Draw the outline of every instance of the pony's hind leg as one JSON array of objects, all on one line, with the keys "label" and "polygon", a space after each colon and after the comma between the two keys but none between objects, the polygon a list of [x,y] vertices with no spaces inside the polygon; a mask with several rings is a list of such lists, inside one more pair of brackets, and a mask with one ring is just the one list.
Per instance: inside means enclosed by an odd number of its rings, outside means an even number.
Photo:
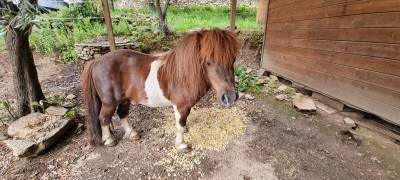
[{"label": "pony's hind leg", "polygon": [[105,105],[103,102],[101,109],[99,117],[101,125],[102,133],[102,141],[105,146],[112,146],[116,145],[116,141],[110,129],[111,119],[115,111],[115,107],[111,105]]},{"label": "pony's hind leg", "polygon": [[135,131],[129,123],[128,120],[128,119],[130,104],[128,100],[127,102],[121,103],[118,107],[117,113],[121,120],[121,125],[125,132],[124,137],[122,138],[127,139],[133,140],[135,141],[140,139],[139,133]]},{"label": "pony's hind leg", "polygon": [[188,144],[185,143],[184,139],[184,135],[186,127],[186,119],[190,112],[190,108],[177,108],[175,105],[174,108],[176,122],[176,126],[177,130],[176,135],[175,145],[179,152],[188,152],[192,149],[191,148]]}]

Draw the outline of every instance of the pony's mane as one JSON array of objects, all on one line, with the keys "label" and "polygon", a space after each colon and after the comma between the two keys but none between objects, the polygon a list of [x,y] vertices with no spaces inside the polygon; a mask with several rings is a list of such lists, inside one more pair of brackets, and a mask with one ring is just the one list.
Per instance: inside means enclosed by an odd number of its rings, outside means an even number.
[{"label": "pony's mane", "polygon": [[160,73],[164,76],[168,77],[168,81],[175,86],[182,86],[190,88],[197,95],[207,90],[207,78],[205,66],[206,62],[211,59],[214,63],[227,68],[231,68],[234,62],[239,49],[239,42],[235,33],[224,30],[215,29],[211,30],[203,30],[192,32],[186,35],[180,40],[178,42],[176,47],[168,53],[161,57],[165,64],[160,69]]}]

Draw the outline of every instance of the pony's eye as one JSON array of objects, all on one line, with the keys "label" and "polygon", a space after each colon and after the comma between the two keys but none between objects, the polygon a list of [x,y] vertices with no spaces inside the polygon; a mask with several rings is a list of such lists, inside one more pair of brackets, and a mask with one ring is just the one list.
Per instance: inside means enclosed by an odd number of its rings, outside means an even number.
[{"label": "pony's eye", "polygon": [[209,61],[207,61],[207,65],[210,66],[211,64],[211,62]]}]

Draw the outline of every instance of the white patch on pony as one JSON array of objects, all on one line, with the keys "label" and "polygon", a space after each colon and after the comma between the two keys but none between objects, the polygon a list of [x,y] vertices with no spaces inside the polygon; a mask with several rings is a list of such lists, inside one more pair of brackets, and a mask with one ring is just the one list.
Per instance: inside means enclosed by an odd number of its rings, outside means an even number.
[{"label": "white patch on pony", "polygon": [[125,135],[130,135],[133,131],[132,127],[131,126],[128,121],[128,118],[126,117],[122,119],[121,118],[121,122],[120,120],[121,125],[125,132]]},{"label": "white patch on pony", "polygon": [[110,126],[108,125],[103,125],[105,126],[101,126],[102,134],[102,140],[105,146],[113,146],[117,143],[116,142],[110,130]]},{"label": "white patch on pony", "polygon": [[143,100],[145,101],[140,102],[141,104],[146,105],[150,107],[161,107],[170,106],[172,105],[170,101],[165,97],[163,92],[160,87],[158,79],[158,71],[162,63],[160,60],[156,60],[151,63],[151,66],[149,74],[145,82],[145,91],[147,99]]},{"label": "white patch on pony", "polygon": [[185,128],[181,126],[179,122],[181,117],[181,116],[176,106],[173,106],[175,115],[176,122],[176,126],[177,130],[176,137],[175,145],[178,147],[184,146],[187,147],[187,146],[184,142],[184,136]]}]

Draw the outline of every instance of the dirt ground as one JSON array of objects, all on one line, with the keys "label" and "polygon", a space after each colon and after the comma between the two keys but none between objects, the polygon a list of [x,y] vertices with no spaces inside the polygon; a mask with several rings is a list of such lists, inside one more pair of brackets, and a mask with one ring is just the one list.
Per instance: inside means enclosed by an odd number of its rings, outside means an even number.
[{"label": "dirt ground", "polygon": [[[315,114],[304,114],[299,112],[292,107],[291,103],[278,101],[266,94],[260,92],[253,101],[242,97],[235,107],[225,111],[239,111],[245,114],[245,130],[239,135],[229,140],[224,148],[219,150],[197,149],[195,143],[193,151],[187,154],[178,154],[173,147],[173,133],[169,133],[165,125],[171,110],[163,108],[150,108],[142,106],[131,107],[129,119],[136,130],[140,131],[142,138],[136,142],[122,140],[114,147],[92,147],[88,145],[88,136],[86,131],[81,132],[72,130],[62,141],[46,152],[35,158],[24,158],[20,159],[13,156],[11,151],[0,143],[0,179],[242,179],[246,180],[251,179],[400,179],[400,146],[390,139],[362,128],[356,129],[357,137],[350,133],[343,124],[341,116],[337,114],[329,115],[319,112]],[[79,71],[72,65],[59,64],[39,55],[35,56],[41,83],[47,95],[52,94],[66,95],[72,93],[79,96]],[[2,53],[2,58],[0,70],[0,99],[12,99],[12,89],[11,74],[6,54]],[[243,50],[237,62],[248,65],[254,69],[258,68],[259,58],[253,50]],[[209,92],[193,110],[200,111],[206,109],[222,109]],[[122,135],[122,130],[117,125],[115,133],[119,139]],[[197,124],[188,121],[189,130]],[[85,122],[81,116],[76,121],[80,123]],[[210,126],[211,130],[218,127]]]}]

